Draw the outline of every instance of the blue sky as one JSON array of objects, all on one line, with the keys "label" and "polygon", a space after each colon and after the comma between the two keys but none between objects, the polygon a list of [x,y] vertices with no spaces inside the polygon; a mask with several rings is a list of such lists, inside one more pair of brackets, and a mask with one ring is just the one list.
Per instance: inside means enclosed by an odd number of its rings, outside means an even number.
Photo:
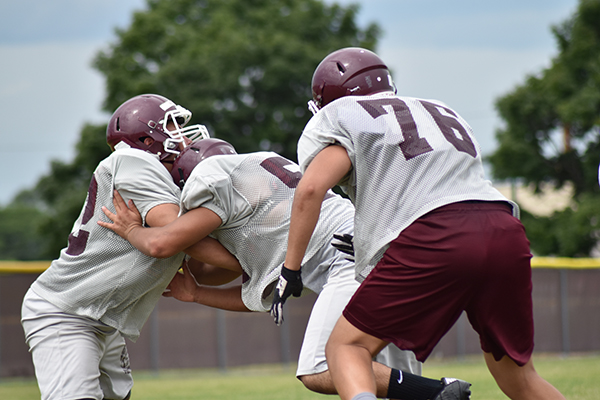
[{"label": "blue sky", "polygon": [[[376,21],[384,30],[377,52],[392,70],[399,93],[403,95],[442,100],[461,114],[472,126],[485,155],[495,150],[494,131],[501,126],[493,105],[496,98],[510,91],[528,75],[536,73],[548,66],[557,49],[549,27],[570,17],[577,7],[577,0],[507,0],[500,2],[467,0],[451,2],[439,0],[337,0],[340,4],[358,3],[361,8],[358,18],[359,26]],[[6,205],[19,190],[32,187],[42,175],[48,172],[51,160],[71,161],[81,127],[87,122],[105,122],[109,116],[101,112],[104,90],[104,77],[90,67],[94,54],[114,40],[114,27],[127,28],[133,10],[145,8],[145,0],[21,0],[17,2],[0,2],[0,176],[0,205]]]}]

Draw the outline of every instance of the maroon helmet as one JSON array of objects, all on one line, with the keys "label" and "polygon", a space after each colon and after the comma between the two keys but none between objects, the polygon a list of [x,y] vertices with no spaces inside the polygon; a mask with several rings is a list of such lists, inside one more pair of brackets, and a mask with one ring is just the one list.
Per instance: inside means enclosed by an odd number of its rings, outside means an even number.
[{"label": "maroon helmet", "polygon": [[182,188],[185,182],[189,177],[193,169],[202,161],[209,157],[217,155],[226,155],[237,154],[235,148],[229,143],[223,140],[215,138],[198,139],[186,147],[175,160],[171,172],[174,182]]},{"label": "maroon helmet", "polygon": [[312,78],[312,88],[313,100],[309,102],[309,109],[314,113],[326,105],[339,98],[350,95],[366,95],[386,91],[396,91],[393,81],[386,65],[376,54],[366,49],[353,47],[349,47],[335,51],[326,56],[317,67]]},{"label": "maroon helmet", "polygon": [[[170,154],[179,154],[179,143],[183,143],[185,148],[185,137],[193,140],[199,137],[208,138],[208,130],[202,125],[193,125],[186,127],[191,117],[191,112],[162,96],[154,94],[144,94],[132,98],[123,103],[113,114],[107,127],[107,142],[113,151],[120,146],[137,148],[158,155],[161,161]],[[144,143],[144,139],[148,137],[154,138],[154,143],[149,146]],[[169,122],[174,123],[168,127]]]}]

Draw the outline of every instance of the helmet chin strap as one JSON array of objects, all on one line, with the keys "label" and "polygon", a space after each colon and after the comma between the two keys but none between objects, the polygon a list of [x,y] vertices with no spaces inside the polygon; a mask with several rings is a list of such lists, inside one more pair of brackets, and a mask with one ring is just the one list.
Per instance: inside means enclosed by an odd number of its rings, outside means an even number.
[{"label": "helmet chin strap", "polygon": [[178,172],[180,177],[179,185],[180,189],[184,189],[183,188],[185,184],[184,175],[183,169],[182,168],[178,168]]}]

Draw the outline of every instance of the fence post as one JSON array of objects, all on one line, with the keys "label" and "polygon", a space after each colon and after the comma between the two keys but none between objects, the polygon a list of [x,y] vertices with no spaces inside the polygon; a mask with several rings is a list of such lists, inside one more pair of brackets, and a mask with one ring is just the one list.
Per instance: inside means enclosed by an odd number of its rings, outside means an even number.
[{"label": "fence post", "polygon": [[280,327],[281,347],[281,360],[283,365],[287,368],[291,362],[290,351],[290,324],[291,322],[288,318],[288,311],[287,313],[288,308],[283,308],[283,314],[284,320],[288,321],[287,323],[283,323]]},{"label": "fence post", "polygon": [[456,339],[457,353],[457,359],[462,361],[465,359],[466,351],[466,327],[465,320],[466,316],[464,312],[462,312],[456,324],[457,335]]},{"label": "fence post", "polygon": [[[2,378],[2,325],[2,321],[1,306],[0,308],[0,381]],[[0,288],[2,283],[0,278]],[[1,298],[1,288],[0,290],[0,300]]]},{"label": "fence post", "polygon": [[160,349],[159,336],[159,327],[158,304],[153,310],[150,316],[150,365],[151,369],[155,374],[159,374],[159,353]]},{"label": "fence post", "polygon": [[568,271],[563,268],[560,271],[560,294],[561,316],[562,347],[563,355],[567,356],[570,352],[570,338],[569,315],[569,301],[568,278]]},{"label": "fence post", "polygon": [[216,312],[217,341],[217,350],[218,366],[221,371],[226,371],[227,367],[227,339],[226,318],[226,314],[225,310],[217,309]]}]

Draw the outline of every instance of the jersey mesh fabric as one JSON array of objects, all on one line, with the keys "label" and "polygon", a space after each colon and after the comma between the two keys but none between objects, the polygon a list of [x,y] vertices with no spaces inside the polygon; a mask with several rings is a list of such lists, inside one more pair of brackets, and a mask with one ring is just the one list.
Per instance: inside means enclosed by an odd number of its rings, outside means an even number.
[{"label": "jersey mesh fabric", "polygon": [[[321,109],[308,123],[298,143],[298,157],[303,172],[319,151],[331,144],[338,144],[346,149],[353,167],[349,175],[341,184],[356,207],[354,243],[358,281],[362,281],[379,261],[390,242],[415,220],[430,211],[444,205],[467,200],[509,201],[485,179],[479,146],[473,136],[470,126],[455,112],[439,101],[396,96],[389,92],[368,96],[349,96],[338,99]],[[511,201],[514,213],[518,217],[518,206]]]},{"label": "jersey mesh fabric", "polygon": [[173,182],[168,172],[155,157],[140,150],[132,149],[123,149],[116,151],[100,163],[94,173],[86,201],[69,237],[69,246],[61,251],[60,256],[31,286],[34,291],[65,312],[95,319],[117,329],[124,335],[135,341],[139,335],[141,329],[164,290],[181,264],[183,253],[164,259],[157,259],[144,255],[129,243],[108,229],[96,225],[99,219],[109,221],[100,208],[104,206],[114,212],[112,201],[113,189],[117,189],[126,201],[132,198],[144,218],[149,210],[155,206],[166,203],[179,204],[179,190]]},{"label": "jersey mesh fabric", "polygon": [[[224,222],[212,235],[237,257],[241,264],[246,276],[242,286],[242,300],[250,310],[264,312],[269,310],[272,298],[271,288],[280,275],[280,269],[285,257],[292,204],[295,188],[301,176],[298,165],[272,152],[259,152],[250,154],[214,156],[203,161],[193,170],[182,192],[182,212],[199,207],[205,207],[217,213]],[[353,218],[354,210],[350,202],[330,192],[323,205],[320,218],[303,260],[302,276],[306,288],[319,293],[327,275],[313,270],[318,264],[309,261],[323,246],[329,246],[333,234],[342,223]]]}]

